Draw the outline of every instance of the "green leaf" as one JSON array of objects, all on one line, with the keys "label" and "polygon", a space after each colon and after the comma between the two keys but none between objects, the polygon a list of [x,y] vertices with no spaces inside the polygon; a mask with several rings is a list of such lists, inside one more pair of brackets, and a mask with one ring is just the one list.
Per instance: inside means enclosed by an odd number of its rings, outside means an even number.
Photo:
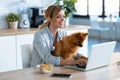
[{"label": "green leaf", "polygon": [[10,22],[20,21],[18,20],[20,19],[19,15],[18,15],[14,13],[9,13],[6,17],[6,19]]},{"label": "green leaf", "polygon": [[77,2],[77,0],[69,0],[73,3]]}]

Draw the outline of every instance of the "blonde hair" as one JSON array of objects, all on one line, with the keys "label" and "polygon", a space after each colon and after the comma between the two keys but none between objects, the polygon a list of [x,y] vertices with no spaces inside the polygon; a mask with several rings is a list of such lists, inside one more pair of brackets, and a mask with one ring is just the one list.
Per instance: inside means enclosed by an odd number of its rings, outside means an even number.
[{"label": "blonde hair", "polygon": [[[56,17],[59,11],[64,10],[64,8],[62,6],[58,5],[52,5],[48,7],[45,12],[45,16],[44,16],[46,20],[48,17],[49,17],[53,19]],[[41,29],[45,27],[45,26],[49,26],[50,24],[50,23],[47,19],[43,24],[39,26],[39,29]]]}]

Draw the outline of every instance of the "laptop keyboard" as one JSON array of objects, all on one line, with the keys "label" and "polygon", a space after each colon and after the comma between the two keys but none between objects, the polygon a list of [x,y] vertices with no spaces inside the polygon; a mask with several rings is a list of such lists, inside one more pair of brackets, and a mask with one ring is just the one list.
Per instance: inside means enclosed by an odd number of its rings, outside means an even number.
[{"label": "laptop keyboard", "polygon": [[82,66],[77,64],[76,66],[79,68],[81,68],[85,69],[86,67],[86,65]]}]

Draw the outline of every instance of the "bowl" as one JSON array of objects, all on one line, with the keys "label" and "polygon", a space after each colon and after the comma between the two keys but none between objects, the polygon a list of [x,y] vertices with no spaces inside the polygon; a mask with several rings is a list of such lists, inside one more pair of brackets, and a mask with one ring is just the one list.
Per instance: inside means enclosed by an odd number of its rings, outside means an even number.
[{"label": "bowl", "polygon": [[40,67],[40,72],[43,73],[51,73],[53,69],[53,65],[49,64],[41,64]]}]

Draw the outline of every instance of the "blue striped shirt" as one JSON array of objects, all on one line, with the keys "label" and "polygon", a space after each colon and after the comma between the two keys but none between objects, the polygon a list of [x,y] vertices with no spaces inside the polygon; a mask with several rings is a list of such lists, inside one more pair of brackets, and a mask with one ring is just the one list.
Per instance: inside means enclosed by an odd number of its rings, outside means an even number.
[{"label": "blue striped shirt", "polygon": [[[56,57],[51,55],[51,53],[54,49],[53,42],[54,42],[54,38],[53,38],[52,34],[47,26],[45,27],[44,28],[37,31],[34,36],[33,44],[33,48],[32,57],[31,66],[34,66],[39,65],[43,63],[56,65],[60,65],[60,57]],[[65,35],[66,37],[66,32],[62,31],[63,30],[58,30],[57,41],[61,40]]]}]

